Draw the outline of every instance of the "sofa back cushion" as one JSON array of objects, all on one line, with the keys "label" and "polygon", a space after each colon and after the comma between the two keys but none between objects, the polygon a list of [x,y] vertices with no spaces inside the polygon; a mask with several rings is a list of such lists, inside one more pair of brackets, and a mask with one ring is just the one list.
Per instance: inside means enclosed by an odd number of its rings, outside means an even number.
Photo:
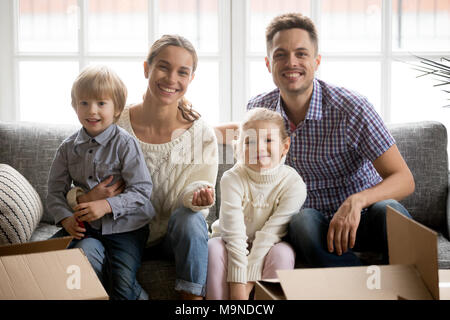
[{"label": "sofa back cushion", "polygon": [[447,223],[448,172],[449,168],[448,164],[447,145],[447,132],[445,126],[438,122],[423,122],[399,124],[388,125],[389,130],[395,139],[400,152],[405,160],[414,177],[415,183],[415,190],[413,194],[406,198],[401,202],[408,210],[415,220],[427,226],[448,236]]},{"label": "sofa back cushion", "polygon": [[[416,188],[414,193],[402,202],[416,220],[430,227],[447,235],[447,224],[446,207],[448,188],[447,132],[444,126],[437,122],[420,122],[394,125],[387,125],[390,131],[396,140],[398,148],[405,159],[414,176]],[[29,123],[10,123],[0,122],[0,163],[9,164],[21,173],[37,191],[43,202],[44,206],[43,222],[53,223],[53,219],[46,209],[47,182],[49,170],[56,150],[61,141],[77,130],[79,126],[56,125]],[[233,155],[231,147],[226,145],[219,145],[219,171],[217,179],[216,192],[217,196],[216,204],[211,210],[207,219],[209,224],[216,220],[218,216],[220,203],[220,180],[224,172],[233,166]]]},{"label": "sofa back cushion", "polygon": [[80,127],[72,125],[54,125],[20,122],[10,123],[0,122],[0,163],[7,164],[19,171],[30,183],[35,189],[39,195],[43,203],[44,211],[41,221],[49,223],[54,223],[53,217],[48,213],[46,208],[47,182],[49,172],[56,150],[62,141]]}]

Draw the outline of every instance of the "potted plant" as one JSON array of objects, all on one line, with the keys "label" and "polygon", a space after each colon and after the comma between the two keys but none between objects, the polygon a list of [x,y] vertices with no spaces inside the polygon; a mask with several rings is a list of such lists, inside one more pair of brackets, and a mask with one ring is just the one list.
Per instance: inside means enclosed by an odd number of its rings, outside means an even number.
[{"label": "potted plant", "polygon": [[[441,57],[440,62],[418,56],[414,56],[420,61],[416,63],[410,63],[415,67],[412,69],[419,71],[420,73],[417,78],[425,76],[435,76],[435,80],[438,82],[433,87],[444,87],[443,92],[450,93],[446,86],[450,85],[450,59],[445,57]],[[450,108],[450,103],[442,107]],[[446,100],[450,100],[450,98]]]}]

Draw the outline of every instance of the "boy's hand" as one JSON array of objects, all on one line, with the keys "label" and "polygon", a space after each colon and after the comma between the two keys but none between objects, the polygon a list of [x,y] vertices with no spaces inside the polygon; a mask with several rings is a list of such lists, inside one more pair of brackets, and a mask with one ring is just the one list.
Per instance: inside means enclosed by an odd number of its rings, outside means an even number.
[{"label": "boy's hand", "polygon": [[74,214],[75,218],[79,221],[86,221],[88,222],[97,220],[103,217],[104,215],[113,212],[107,200],[99,200],[97,201],[93,201],[79,204],[73,209],[75,210]]},{"label": "boy's hand", "polygon": [[195,206],[199,206],[199,207],[212,205],[214,202],[214,194],[212,188],[208,187],[207,188],[203,188],[199,190],[194,192],[192,201],[192,205]]},{"label": "boy's hand", "polygon": [[98,184],[87,193],[77,198],[77,203],[83,203],[97,200],[101,200],[116,196],[122,193],[125,188],[125,184],[123,180],[119,180],[112,185],[108,186],[113,180],[113,176],[111,175],[103,181]]},{"label": "boy's hand", "polygon": [[63,219],[61,222],[62,225],[67,232],[76,239],[79,240],[83,238],[86,231],[86,229],[79,226],[78,222],[74,216],[70,216],[70,217]]}]

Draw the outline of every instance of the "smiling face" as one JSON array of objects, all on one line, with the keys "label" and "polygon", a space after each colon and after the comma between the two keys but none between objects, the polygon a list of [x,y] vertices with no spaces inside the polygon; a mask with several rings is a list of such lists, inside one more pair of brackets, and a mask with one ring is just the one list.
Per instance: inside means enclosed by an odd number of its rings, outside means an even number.
[{"label": "smiling face", "polygon": [[271,49],[269,53],[269,57],[266,57],[266,65],[268,69],[272,74],[273,80],[275,84],[280,90],[283,95],[300,95],[312,90],[314,76],[320,64],[321,58],[316,52],[315,47],[307,31],[297,28],[293,28],[280,31],[274,35]]},{"label": "smiling face", "polygon": [[272,121],[256,120],[247,123],[245,130],[243,132],[243,138],[244,161],[246,165],[255,171],[267,170],[276,166],[280,163],[282,157],[286,155],[289,149],[290,143],[289,137],[282,139],[279,126]]},{"label": "smiling face", "polygon": [[81,99],[77,101],[76,110],[77,115],[80,122],[91,137],[94,137],[98,135],[108,128],[114,121],[114,119],[120,115],[120,111],[116,111],[112,99],[108,98],[96,99],[89,98],[85,99]]},{"label": "smiling face", "polygon": [[144,70],[146,78],[148,78],[148,92],[153,100],[157,103],[164,105],[178,105],[178,101],[183,97],[188,87],[194,76],[193,69],[193,57],[186,49],[179,47],[170,45],[162,49],[158,55],[153,60],[151,64],[144,62]]}]

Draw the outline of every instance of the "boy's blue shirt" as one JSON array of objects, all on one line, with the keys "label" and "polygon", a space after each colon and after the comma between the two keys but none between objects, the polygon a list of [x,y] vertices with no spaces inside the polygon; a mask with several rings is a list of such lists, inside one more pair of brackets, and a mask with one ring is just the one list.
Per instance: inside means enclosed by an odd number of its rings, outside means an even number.
[{"label": "boy's blue shirt", "polygon": [[86,192],[113,174],[113,183],[120,179],[125,181],[125,190],[119,195],[106,199],[112,208],[112,213],[104,216],[98,220],[89,223],[93,228],[102,230],[102,234],[111,234],[125,232],[140,229],[156,214],[150,200],[153,184],[143,155],[137,140],[123,129],[113,124],[94,138],[89,136],[84,127],[62,142],[57,151],[51,167],[48,183],[47,209],[54,217],[57,225],[65,218],[72,216],[73,212],[69,206],[66,199],[67,192],[74,186],[82,188]]}]

